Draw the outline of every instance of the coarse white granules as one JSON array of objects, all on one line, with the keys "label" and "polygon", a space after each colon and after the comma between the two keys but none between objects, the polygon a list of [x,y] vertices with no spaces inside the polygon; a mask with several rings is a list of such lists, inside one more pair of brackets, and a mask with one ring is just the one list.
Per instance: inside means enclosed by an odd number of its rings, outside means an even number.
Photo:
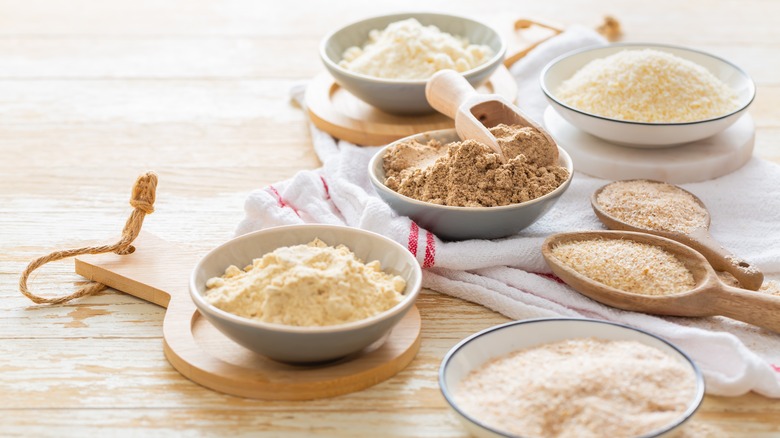
[{"label": "coarse white granules", "polygon": [[659,50],[643,49],[639,50],[624,50],[604,58],[593,60],[580,69],[569,79],[563,82],[555,92],[555,96],[565,104],[596,115],[622,120],[656,123],[675,123],[705,120],[725,115],[739,108],[736,92],[705,68],[693,62]]},{"label": "coarse white granules", "polygon": [[525,349],[491,361],[470,373],[453,393],[456,403],[468,415],[500,431],[526,437],[636,437],[667,426],[680,418],[694,398],[696,386],[694,374],[690,366],[657,349],[635,341],[614,341],[591,338],[581,338],[562,341]]},{"label": "coarse white granules", "polygon": [[595,281],[622,291],[646,295],[666,295],[692,290],[695,285],[694,277],[681,261],[672,254],[656,246],[628,240],[614,239],[590,239],[592,240],[571,241],[554,246],[551,251],[552,255],[565,265]]},{"label": "coarse white granules", "polygon": [[704,228],[708,226],[708,213],[691,194],[673,185],[667,183],[644,180],[631,180],[629,181],[617,181],[606,186],[597,197],[597,203],[603,211],[616,219],[638,228],[660,231],[674,232],[686,234],[698,228]]},{"label": "coarse white granules", "polygon": [[372,30],[369,34],[369,39],[364,47],[350,47],[343,54],[343,59],[339,65],[353,72],[381,78],[413,80],[430,78],[435,72],[445,69],[452,69],[460,72],[464,72],[487,62],[494,54],[490,46],[470,44],[468,39],[443,32],[435,26],[423,26],[414,17],[389,24],[384,30]]}]

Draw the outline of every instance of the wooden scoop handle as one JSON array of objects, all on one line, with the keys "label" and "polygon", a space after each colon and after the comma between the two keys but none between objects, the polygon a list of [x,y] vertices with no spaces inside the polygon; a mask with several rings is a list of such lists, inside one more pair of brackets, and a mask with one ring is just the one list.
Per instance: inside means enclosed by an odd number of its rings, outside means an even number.
[{"label": "wooden scoop handle", "polygon": [[780,297],[758,292],[753,292],[733,287],[720,283],[720,287],[714,290],[710,297],[715,313],[721,315],[780,333]]},{"label": "wooden scoop handle", "polygon": [[452,70],[443,70],[434,74],[426,85],[426,98],[431,106],[438,111],[454,120],[456,131],[462,140],[475,140],[491,148],[498,156],[502,163],[506,163],[506,159],[497,141],[485,125],[471,113],[471,107],[479,103],[496,100],[497,105],[505,105],[498,95],[482,95],[477,92],[462,75]]},{"label": "wooden scoop handle", "polygon": [[692,239],[685,243],[697,250],[704,256],[715,270],[720,271],[725,271],[733,275],[744,289],[757,290],[762,286],[764,276],[761,271],[744,260],[734,255],[717,243],[705,228],[700,228],[687,235]]},{"label": "wooden scoop handle", "polygon": [[426,98],[430,105],[439,112],[455,120],[458,110],[470,97],[474,97],[478,94],[468,81],[461,75],[453,70],[441,70],[433,75],[427,82],[425,92]]}]

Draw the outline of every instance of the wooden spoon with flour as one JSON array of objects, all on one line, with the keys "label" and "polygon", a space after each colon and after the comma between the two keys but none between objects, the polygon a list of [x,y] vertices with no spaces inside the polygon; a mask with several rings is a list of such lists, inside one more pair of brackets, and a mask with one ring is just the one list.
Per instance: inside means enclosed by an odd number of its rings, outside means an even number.
[{"label": "wooden spoon with flour", "polygon": [[[722,282],[704,256],[690,247],[666,238],[644,233],[620,231],[591,231],[555,234],[547,238],[542,245],[542,254],[555,275],[581,294],[607,305],[626,310],[663,315],[698,317],[721,315],[752,324],[780,333],[780,297],[745,290],[729,286]],[[655,246],[671,254],[679,260],[692,275],[694,283],[692,289],[670,294],[652,295],[624,291],[592,279],[568,265],[556,255],[555,247],[569,243],[610,239],[635,242]],[[642,276],[642,272],[637,272],[638,277]]]},{"label": "wooden spoon with flour", "polygon": [[[646,180],[624,180],[608,184],[595,191],[591,198],[591,205],[597,217],[610,229],[650,233],[677,241],[689,246],[702,254],[710,263],[714,269],[732,274],[744,289],[758,290],[763,282],[763,274],[759,269],[722,247],[709,233],[710,214],[703,202],[693,194],[677,186],[658,181]],[[629,185],[637,186],[641,184],[645,186],[646,190],[628,189]],[[678,199],[678,205],[664,203],[671,197]],[[691,220],[691,214],[684,211],[698,211],[695,222]],[[619,197],[610,196],[620,191],[624,193]]]}]

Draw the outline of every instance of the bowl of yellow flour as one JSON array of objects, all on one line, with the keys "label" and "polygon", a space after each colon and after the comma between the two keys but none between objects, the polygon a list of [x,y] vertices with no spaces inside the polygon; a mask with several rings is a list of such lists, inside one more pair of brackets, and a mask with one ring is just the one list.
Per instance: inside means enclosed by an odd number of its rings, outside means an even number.
[{"label": "bowl of yellow flour", "polygon": [[383,236],[359,229],[328,225],[296,225],[266,229],[240,236],[212,250],[197,263],[190,280],[190,294],[197,308],[222,333],[244,347],[275,360],[296,363],[329,361],[356,353],[383,338],[404,316],[413,305],[421,286],[421,270],[417,261],[406,248]]}]

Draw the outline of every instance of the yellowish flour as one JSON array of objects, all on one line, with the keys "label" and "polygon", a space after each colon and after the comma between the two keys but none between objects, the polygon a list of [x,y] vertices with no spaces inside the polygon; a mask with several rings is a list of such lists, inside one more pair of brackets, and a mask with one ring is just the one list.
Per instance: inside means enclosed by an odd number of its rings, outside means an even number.
[{"label": "yellowish flour", "polygon": [[403,278],[383,273],[378,261],[363,263],[345,246],[332,247],[316,239],[308,244],[280,248],[257,259],[243,270],[233,265],[228,267],[223,276],[211,278],[207,282],[206,300],[217,308],[236,315],[265,322],[297,326],[326,326],[351,322],[371,317],[391,308],[401,301],[406,284]]}]

